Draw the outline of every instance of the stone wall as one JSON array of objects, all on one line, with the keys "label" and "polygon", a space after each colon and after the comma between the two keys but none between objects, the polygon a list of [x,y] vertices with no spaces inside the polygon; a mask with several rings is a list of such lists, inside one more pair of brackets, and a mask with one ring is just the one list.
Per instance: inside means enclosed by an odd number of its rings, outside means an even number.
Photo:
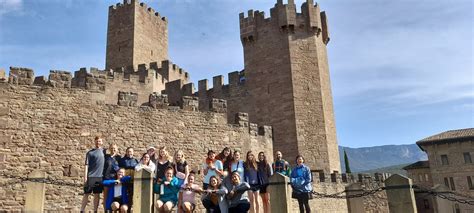
[{"label": "stone wall", "polygon": [[[257,151],[264,151],[272,159],[272,128],[265,126],[259,127],[255,124],[248,123],[248,116],[244,113],[239,115],[236,124],[228,124],[226,115],[218,112],[224,112],[225,102],[210,103],[211,111],[203,112],[191,111],[196,109],[199,101],[195,98],[184,98],[183,105],[184,110],[174,107],[167,107],[165,95],[154,95],[152,99],[157,109],[150,107],[125,107],[104,104],[105,94],[102,90],[69,89],[47,86],[29,86],[0,83],[0,173],[12,175],[26,176],[30,171],[38,169],[46,171],[49,177],[76,183],[82,183],[84,157],[86,152],[93,147],[93,136],[103,135],[106,147],[113,142],[119,145],[121,154],[124,154],[124,149],[129,146],[135,147],[137,158],[149,146],[167,146],[171,153],[178,149],[183,150],[192,169],[199,169],[208,149],[219,151],[225,146],[241,149],[244,153],[250,149]],[[82,188],[62,187],[47,184],[45,210],[76,210],[80,205]],[[10,184],[13,180],[0,178],[0,211],[20,210],[24,204],[25,183]]]}]

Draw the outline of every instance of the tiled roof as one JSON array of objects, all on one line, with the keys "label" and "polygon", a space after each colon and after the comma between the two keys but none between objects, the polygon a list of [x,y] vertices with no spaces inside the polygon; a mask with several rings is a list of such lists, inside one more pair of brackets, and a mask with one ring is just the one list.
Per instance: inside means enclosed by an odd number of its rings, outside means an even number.
[{"label": "tiled roof", "polygon": [[474,128],[467,128],[465,129],[451,130],[440,133],[426,138],[416,142],[419,146],[420,145],[427,143],[441,141],[463,141],[474,140]]},{"label": "tiled roof", "polygon": [[429,161],[419,161],[417,162],[416,162],[407,166],[403,167],[404,170],[416,169],[425,168],[429,168]]}]

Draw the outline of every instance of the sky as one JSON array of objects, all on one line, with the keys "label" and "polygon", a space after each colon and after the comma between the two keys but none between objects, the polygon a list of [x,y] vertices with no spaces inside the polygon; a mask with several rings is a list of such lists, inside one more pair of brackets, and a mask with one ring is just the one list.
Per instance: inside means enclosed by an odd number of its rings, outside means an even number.
[{"label": "sky", "polygon": [[[328,15],[331,40],[327,46],[339,146],[362,147],[392,144],[411,144],[426,137],[448,130],[474,127],[473,4],[472,0],[319,0],[319,5]],[[62,70],[75,71],[82,67],[96,67],[103,69],[105,65],[106,32],[108,7],[120,1],[106,0],[0,0],[0,67],[8,72],[9,66],[16,66],[34,68],[36,76],[49,74],[49,70]],[[267,15],[277,0],[147,0],[146,3],[168,19],[170,60],[190,73],[192,81],[197,85],[197,81],[219,75],[227,77],[227,73],[243,69],[243,51],[239,36],[239,13],[250,9],[264,11]],[[303,0],[295,0],[298,10]]]}]

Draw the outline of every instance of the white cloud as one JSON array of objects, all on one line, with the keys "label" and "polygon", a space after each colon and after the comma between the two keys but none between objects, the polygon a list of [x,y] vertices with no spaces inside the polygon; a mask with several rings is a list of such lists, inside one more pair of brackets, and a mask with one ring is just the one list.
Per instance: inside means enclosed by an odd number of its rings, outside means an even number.
[{"label": "white cloud", "polygon": [[21,11],[21,10],[23,7],[23,0],[0,0],[0,16],[11,12],[16,12]]}]

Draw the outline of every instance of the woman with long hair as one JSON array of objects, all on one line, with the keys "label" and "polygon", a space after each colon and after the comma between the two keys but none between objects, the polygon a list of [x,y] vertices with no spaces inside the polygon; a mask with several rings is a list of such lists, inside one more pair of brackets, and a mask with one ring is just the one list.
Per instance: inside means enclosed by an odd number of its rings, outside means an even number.
[{"label": "woman with long hair", "polygon": [[255,213],[259,213],[259,204],[258,200],[259,188],[260,188],[258,175],[257,164],[256,159],[252,151],[248,151],[244,165],[245,170],[244,171],[245,182],[246,182],[250,185],[250,189],[251,189],[248,194],[250,202],[250,208],[251,212]]},{"label": "woman with long hair", "polygon": [[230,162],[231,164],[232,158],[231,150],[229,147],[225,147],[216,157],[216,159],[221,161],[223,165],[224,174],[223,177],[228,176],[226,175],[232,171],[229,171],[230,167]]},{"label": "woman with long hair", "polygon": [[299,205],[300,213],[304,213],[305,212],[310,213],[311,212],[309,204],[309,199],[311,199],[312,187],[312,183],[311,172],[309,168],[304,163],[304,159],[302,155],[298,155],[296,158],[296,167],[291,171],[290,180],[291,185],[293,189],[292,197],[297,199]]},{"label": "woman with long hair", "polygon": [[269,183],[269,179],[272,174],[272,170],[270,165],[267,160],[264,152],[260,152],[258,155],[259,160],[257,164],[258,164],[258,174],[260,185],[260,195],[262,199],[264,213],[269,213],[270,211],[270,196],[267,190]]},{"label": "woman with long hair", "polygon": [[215,152],[211,150],[209,150],[207,154],[207,159],[206,157],[205,162],[203,165],[203,174],[205,175],[203,181],[203,189],[207,189],[209,185],[210,178],[213,176],[220,177],[223,175],[223,166],[221,161],[216,159],[215,156],[216,158]]},{"label": "woman with long hair", "polygon": [[174,164],[176,175],[181,185],[187,182],[187,181],[190,171],[189,172],[189,167],[185,159],[184,154],[182,150],[179,150],[175,152],[174,159]]},{"label": "woman with long hair", "polygon": [[202,197],[202,203],[205,208],[206,208],[206,212],[219,213],[220,213],[219,201],[221,196],[222,190],[220,190],[220,182],[218,177],[216,176],[211,176],[209,180],[209,184],[207,189],[204,190],[204,194]]},{"label": "woman with long hair", "polygon": [[138,165],[135,167],[135,171],[139,171],[143,169],[151,173],[153,173],[155,171],[156,167],[156,165],[152,162],[149,154],[148,153],[144,153]]},{"label": "woman with long hair", "polygon": [[233,156],[232,160],[230,164],[230,168],[229,172],[232,172],[237,171],[239,174],[243,182],[244,172],[244,162],[245,161],[241,160],[241,155],[240,151],[236,150],[235,150],[233,154]]},{"label": "woman with long hair", "polygon": [[169,154],[165,147],[163,146],[164,147],[160,147],[158,154],[158,159],[156,165],[156,181],[159,185],[163,179],[165,175],[165,171],[168,167],[172,167],[172,163],[171,163]]}]

